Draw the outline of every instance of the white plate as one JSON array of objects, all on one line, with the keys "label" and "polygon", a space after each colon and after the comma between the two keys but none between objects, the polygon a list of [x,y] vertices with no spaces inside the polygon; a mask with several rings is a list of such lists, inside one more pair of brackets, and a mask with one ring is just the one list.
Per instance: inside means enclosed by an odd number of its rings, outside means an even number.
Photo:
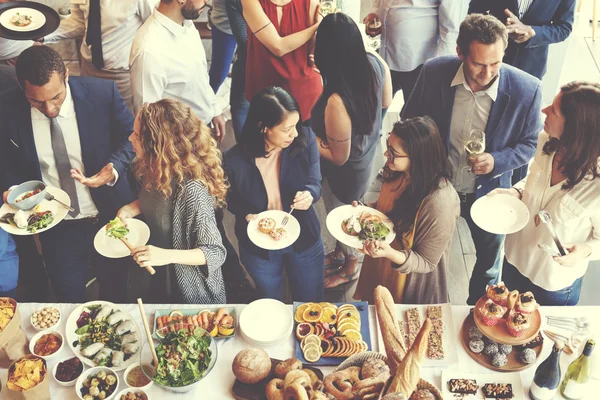
[{"label": "white plate", "polygon": [[[36,30],[42,27],[46,23],[46,18],[43,13],[35,9],[26,7],[18,7],[6,11],[0,15],[0,24],[7,29],[12,31],[23,32],[28,32]],[[20,13],[22,15],[28,15],[32,17],[32,21],[29,25],[21,27],[14,25],[11,20],[16,13]]]},{"label": "white plate", "polygon": [[[486,383],[508,383],[512,385],[514,399],[516,400],[525,398],[525,396],[521,379],[520,373],[501,373],[479,374],[465,373],[449,369],[444,369],[442,372],[441,383],[442,395],[444,399],[478,400],[485,400],[485,396],[483,395],[482,388]],[[476,394],[472,395],[464,395],[464,397],[450,393],[448,386],[448,381],[451,379],[475,379],[479,388]]]},{"label": "white plate", "polygon": [[[131,253],[125,244],[121,240],[112,238],[107,235],[105,225],[103,225],[94,237],[94,246],[98,253],[107,258],[123,258],[131,255]],[[129,233],[126,237],[130,244],[136,247],[145,245],[148,241],[150,237],[150,231],[148,226],[142,221],[135,219],[130,219],[128,222]]]},{"label": "white plate", "polygon": [[290,307],[280,301],[272,299],[261,299],[248,304],[241,312],[239,318],[239,326],[244,335],[256,343],[271,343],[279,341],[283,337],[288,337],[291,333],[293,326],[293,317]]},{"label": "white plate", "polygon": [[93,360],[86,357],[81,354],[81,347],[79,344],[76,348],[73,344],[79,340],[79,336],[74,332],[78,329],[76,323],[85,307],[99,304],[103,306],[106,305],[110,306],[114,309],[119,310],[125,314],[126,318],[134,322],[136,329],[136,333],[140,347],[138,351],[125,361],[118,367],[110,367],[115,371],[123,370],[132,364],[140,361],[140,353],[142,344],[139,327],[133,317],[124,309],[112,303],[104,301],[92,301],[80,305],[74,309],[67,319],[65,327],[65,335],[69,346],[75,355],[86,365],[94,368],[96,365]]},{"label": "white plate", "polygon": [[[66,208],[56,201],[49,201],[44,199],[39,205],[43,211],[47,210],[52,211],[54,218],[53,222],[43,229],[39,229],[35,233],[31,233],[26,229],[21,229],[6,223],[0,223],[0,227],[9,233],[15,235],[32,235],[44,232],[55,226],[64,219],[68,212]],[[59,188],[47,186],[47,192],[53,195],[57,199],[70,206],[71,202],[68,194]],[[0,217],[7,213],[17,213],[18,209],[5,203],[0,208]],[[29,214],[33,214],[33,209],[25,212]]]},{"label": "white plate", "polygon": [[[442,338],[444,351],[444,359],[440,360],[436,360],[425,357],[423,362],[423,366],[428,367],[436,367],[445,366],[458,363],[458,354],[457,349],[460,345],[458,341],[458,337],[455,332],[454,322],[451,305],[448,303],[443,304],[439,304],[442,308],[442,318],[444,329]],[[427,305],[396,304],[396,317],[403,328],[405,333],[407,333],[407,325],[406,310],[413,308],[418,308],[421,322],[422,324],[427,316]],[[383,338],[379,329],[378,331],[378,341],[380,350],[384,348]]]},{"label": "white plate", "polygon": [[299,223],[296,218],[292,215],[289,216],[289,220],[285,228],[287,235],[279,241],[274,240],[270,235],[262,232],[258,229],[258,222],[263,218],[273,218],[276,222],[276,227],[280,226],[283,219],[288,213],[278,210],[269,210],[258,214],[256,218],[248,223],[247,230],[248,238],[257,246],[266,250],[277,250],[286,248],[292,245],[299,237],[301,229]]},{"label": "white plate", "polygon": [[349,218],[353,215],[360,215],[361,212],[368,212],[381,218],[385,226],[389,228],[390,232],[387,236],[385,242],[389,244],[393,241],[396,235],[394,228],[394,224],[386,215],[379,211],[370,207],[362,206],[353,207],[352,205],[344,205],[334,209],[327,215],[326,222],[327,227],[332,236],[340,242],[351,247],[359,249],[363,249],[363,243],[358,237],[347,234],[342,230],[342,225],[343,221]]},{"label": "white plate", "polygon": [[517,232],[524,228],[529,220],[529,212],[527,206],[520,200],[513,196],[506,194],[499,194],[491,196],[483,196],[474,202],[470,211],[472,219],[481,229],[494,234],[509,234]]}]

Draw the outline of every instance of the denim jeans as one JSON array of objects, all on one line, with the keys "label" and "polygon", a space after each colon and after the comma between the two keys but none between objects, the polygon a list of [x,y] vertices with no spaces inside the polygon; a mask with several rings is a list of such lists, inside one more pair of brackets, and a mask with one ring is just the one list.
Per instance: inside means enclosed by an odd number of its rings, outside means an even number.
[{"label": "denim jeans", "polygon": [[236,140],[239,144],[240,135],[247,116],[250,104],[245,96],[245,58],[239,56],[239,51],[238,54],[238,58],[234,63],[232,70],[232,78],[230,94],[230,103],[233,128]]},{"label": "denim jeans", "polygon": [[292,301],[307,302],[318,302],[323,301],[324,293],[324,253],[322,240],[318,240],[313,246],[301,253],[296,253],[291,245],[283,250],[269,251],[269,261],[253,254],[240,243],[239,247],[240,253],[240,259],[255,283],[262,297],[277,299],[281,301],[283,296],[283,287],[282,282],[283,270],[285,266],[291,291]]},{"label": "denim jeans", "polygon": [[529,279],[520,273],[518,269],[507,261],[505,257],[504,262],[502,276],[505,285],[511,290],[517,290],[522,293],[528,291],[532,292],[536,300],[540,305],[549,306],[572,306],[577,305],[580,297],[583,277],[579,278],[571,285],[563,289],[556,291],[548,291],[536,285]]},{"label": "denim jeans", "polygon": [[228,75],[235,49],[237,44],[234,36],[221,31],[211,23],[212,45],[211,63],[209,72],[210,84],[215,94]]}]

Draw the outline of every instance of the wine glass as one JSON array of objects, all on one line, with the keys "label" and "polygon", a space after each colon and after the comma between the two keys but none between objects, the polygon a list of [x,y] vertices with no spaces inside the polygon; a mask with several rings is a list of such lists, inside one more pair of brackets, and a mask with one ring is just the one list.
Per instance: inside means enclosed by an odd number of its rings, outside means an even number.
[{"label": "wine glass", "polygon": [[[478,129],[472,129],[469,133],[464,146],[467,156],[467,160],[477,157],[485,152],[485,131]],[[472,173],[472,169],[470,166],[466,168]]]},{"label": "wine glass", "polygon": [[367,22],[366,27],[366,34],[369,38],[368,45],[375,50],[379,49],[381,46],[381,37],[382,23],[378,17],[374,17],[373,19]]},{"label": "wine glass", "polygon": [[324,17],[335,12],[336,8],[336,2],[333,0],[324,0],[320,1],[320,14]]}]

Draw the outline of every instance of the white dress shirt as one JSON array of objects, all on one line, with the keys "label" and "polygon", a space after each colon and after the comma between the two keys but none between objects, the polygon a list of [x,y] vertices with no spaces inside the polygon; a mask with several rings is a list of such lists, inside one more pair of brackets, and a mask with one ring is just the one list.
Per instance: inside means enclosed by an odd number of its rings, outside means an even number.
[{"label": "white dress shirt", "polygon": [[[35,108],[31,106],[31,116],[34,140],[40,166],[43,182],[50,186],[54,187],[61,188],[60,181],[52,147],[51,138],[50,125],[51,121],[45,115]],[[65,100],[58,115],[57,120],[62,130],[72,168],[78,168],[85,176],[85,167],[83,161],[80,138],[74,104],[69,86],[67,83],[67,92]],[[75,219],[97,216],[99,212],[94,203],[88,187],[76,181],[75,182],[80,209],[80,214],[77,215]],[[66,219],[72,219],[71,215],[67,214]]]},{"label": "white dress shirt", "polygon": [[216,106],[216,98],[210,85],[206,57],[200,36],[192,21],[186,20],[182,26],[156,10],[138,31],[133,44],[130,57],[132,94],[133,94],[134,115],[144,103],[157,101],[166,98],[176,99],[191,107],[198,117],[206,124],[210,123],[213,118],[220,113]]},{"label": "white dress shirt", "polygon": [[0,37],[0,60],[5,60],[13,58],[19,56],[23,50],[27,49],[33,45],[33,41],[26,40],[24,41],[11,40]]},{"label": "white dress shirt", "polygon": [[[101,20],[102,45],[104,64],[104,70],[113,71],[127,71],[129,67],[129,56],[132,44],[137,31],[147,19],[151,16],[153,11],[157,6],[160,0],[101,0],[100,4]],[[86,40],[89,11],[89,0],[85,0],[85,4],[71,6],[71,16],[62,20],[58,29],[51,34],[45,37],[45,43],[52,43],[62,39],[83,38],[81,49],[82,58],[90,63],[92,62],[91,47],[87,45]]]},{"label": "white dress shirt", "polygon": [[491,108],[497,97],[499,81],[499,74],[492,85],[484,91],[473,92],[469,86],[464,75],[463,65],[461,64],[450,86],[456,87],[450,127],[449,158],[452,169],[452,182],[457,192],[462,193],[475,193],[476,187],[476,175],[471,172],[471,168],[468,164],[465,144],[472,129],[477,129],[485,131]]},{"label": "white dress shirt", "polygon": [[[600,259],[600,178],[589,180],[585,178],[568,191],[562,190],[563,181],[551,188],[552,164],[555,152],[548,156],[541,151],[550,138],[547,133],[543,132],[539,136],[536,154],[526,178],[514,186],[524,188],[522,200],[529,210],[529,219],[526,226],[519,232],[507,235],[505,243],[505,252],[507,260],[536,285],[548,291],[556,291],[568,287],[585,274],[590,260]],[[558,251],[545,223],[535,224],[535,217],[542,209],[551,213],[558,238],[565,247],[584,243],[592,247],[592,254],[571,267],[563,266],[554,261],[552,257],[540,249],[537,245],[544,244]]]},{"label": "white dress shirt", "polygon": [[533,2],[533,0],[518,0],[518,18],[521,19],[528,10]]}]

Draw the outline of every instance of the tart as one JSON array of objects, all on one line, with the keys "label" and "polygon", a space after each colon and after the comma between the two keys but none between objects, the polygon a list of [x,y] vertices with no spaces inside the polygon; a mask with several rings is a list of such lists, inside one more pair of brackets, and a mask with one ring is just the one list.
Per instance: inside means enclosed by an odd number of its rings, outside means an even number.
[{"label": "tart", "polygon": [[507,311],[507,308],[500,305],[490,299],[488,299],[483,306],[477,309],[479,313],[482,318],[483,322],[486,326],[493,326],[497,325]]},{"label": "tart", "polygon": [[280,240],[286,236],[286,232],[284,228],[280,227],[270,231],[269,234],[275,241],[279,241]]},{"label": "tart", "polygon": [[515,311],[525,314],[529,314],[535,311],[539,306],[535,299],[534,295],[530,292],[524,292],[526,293],[521,293],[518,297],[515,307]]},{"label": "tart", "polygon": [[529,315],[518,312],[515,312],[513,309],[509,314],[507,321],[508,330],[511,335],[515,337],[519,337],[523,335],[525,331],[529,328],[530,324]]},{"label": "tart", "polygon": [[507,287],[502,283],[488,286],[487,291],[487,298],[502,306],[506,306],[508,301],[509,291]]},{"label": "tart", "polygon": [[263,218],[258,221],[258,229],[262,232],[268,234],[274,229],[276,225],[276,221],[272,218]]}]

